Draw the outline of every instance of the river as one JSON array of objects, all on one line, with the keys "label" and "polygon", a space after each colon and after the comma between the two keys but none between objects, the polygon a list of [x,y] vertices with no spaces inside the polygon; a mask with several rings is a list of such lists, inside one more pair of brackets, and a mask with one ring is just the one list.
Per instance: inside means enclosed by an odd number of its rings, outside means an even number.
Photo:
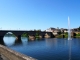
[{"label": "river", "polygon": [[80,60],[80,39],[78,39],[76,38],[69,41],[69,40],[61,38],[57,39],[57,38],[46,39],[31,41],[27,41],[29,40],[25,37],[21,37],[21,42],[15,42],[15,37],[4,37],[4,41],[5,45],[6,46],[14,50],[24,54],[30,56],[39,60]]}]

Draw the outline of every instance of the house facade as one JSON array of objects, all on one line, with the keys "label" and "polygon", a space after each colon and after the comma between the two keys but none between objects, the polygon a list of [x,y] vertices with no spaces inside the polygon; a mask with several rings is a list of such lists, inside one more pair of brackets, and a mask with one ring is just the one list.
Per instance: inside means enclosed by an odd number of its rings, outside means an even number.
[{"label": "house facade", "polygon": [[51,32],[55,35],[57,35],[58,29],[54,28],[50,28],[45,31],[47,32]]}]

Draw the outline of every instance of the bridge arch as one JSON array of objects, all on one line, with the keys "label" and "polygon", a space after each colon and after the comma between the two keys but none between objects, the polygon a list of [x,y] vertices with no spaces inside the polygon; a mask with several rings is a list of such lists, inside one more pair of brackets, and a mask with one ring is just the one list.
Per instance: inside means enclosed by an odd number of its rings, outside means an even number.
[{"label": "bridge arch", "polygon": [[13,32],[6,32],[4,36],[15,36]]}]

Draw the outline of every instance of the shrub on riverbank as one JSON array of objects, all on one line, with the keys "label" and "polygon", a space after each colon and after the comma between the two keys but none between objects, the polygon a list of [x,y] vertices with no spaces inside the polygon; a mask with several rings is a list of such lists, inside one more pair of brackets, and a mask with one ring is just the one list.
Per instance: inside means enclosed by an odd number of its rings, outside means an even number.
[{"label": "shrub on riverbank", "polygon": [[77,33],[75,37],[77,38],[80,38],[80,32],[78,35]]}]

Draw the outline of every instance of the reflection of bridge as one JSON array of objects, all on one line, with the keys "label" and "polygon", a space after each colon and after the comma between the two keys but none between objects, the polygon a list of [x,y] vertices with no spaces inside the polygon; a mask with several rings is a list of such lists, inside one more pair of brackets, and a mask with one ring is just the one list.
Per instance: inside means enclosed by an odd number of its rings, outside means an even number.
[{"label": "reflection of bridge", "polygon": [[19,39],[17,40],[21,40],[21,36],[23,33],[27,33],[30,39],[30,37],[35,37],[37,32],[39,36],[42,36],[42,38],[45,38],[46,32],[49,37],[50,35],[50,38],[53,38],[55,36],[51,33],[53,32],[48,32],[36,31],[27,31],[23,30],[25,31],[19,30],[0,30],[0,40],[3,40],[4,35],[9,32],[11,32]]}]

